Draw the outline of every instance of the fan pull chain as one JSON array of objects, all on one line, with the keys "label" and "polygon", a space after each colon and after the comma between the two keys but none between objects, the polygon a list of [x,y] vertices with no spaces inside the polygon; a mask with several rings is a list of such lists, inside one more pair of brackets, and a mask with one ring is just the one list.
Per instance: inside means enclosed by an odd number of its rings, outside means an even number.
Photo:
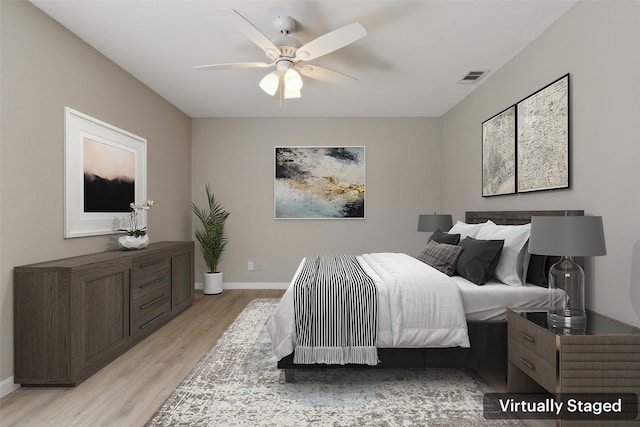
[{"label": "fan pull chain", "polygon": [[284,82],[284,78],[282,74],[281,73],[280,79],[280,83],[278,88],[279,94],[279,110],[281,113],[285,111],[286,111],[286,98],[282,95],[284,95],[284,88],[283,90]]}]

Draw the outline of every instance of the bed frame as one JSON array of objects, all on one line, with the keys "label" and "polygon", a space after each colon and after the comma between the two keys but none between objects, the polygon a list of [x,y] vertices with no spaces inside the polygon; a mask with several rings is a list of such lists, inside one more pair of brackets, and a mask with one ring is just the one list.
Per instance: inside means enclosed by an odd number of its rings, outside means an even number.
[{"label": "bed frame", "polygon": [[[453,347],[449,348],[378,348],[379,364],[375,366],[355,365],[297,364],[293,363],[293,353],[278,361],[277,367],[284,370],[286,382],[291,382],[294,378],[294,369],[312,369],[334,367],[361,368],[366,369],[401,368],[457,368],[505,370],[507,365],[507,329],[506,320],[500,321],[468,321],[468,331],[470,342],[470,348]],[[535,211],[468,211],[465,215],[465,223],[481,223],[491,219],[495,224],[505,225],[519,225],[529,223],[532,216],[556,216],[560,215],[579,216],[585,215],[583,210],[539,210]]]}]

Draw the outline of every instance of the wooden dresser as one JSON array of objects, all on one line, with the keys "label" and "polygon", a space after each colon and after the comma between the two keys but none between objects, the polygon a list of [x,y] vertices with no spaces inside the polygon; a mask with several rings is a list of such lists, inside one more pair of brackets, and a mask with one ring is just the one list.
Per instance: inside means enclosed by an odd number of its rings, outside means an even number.
[{"label": "wooden dresser", "polygon": [[129,251],[111,251],[23,266],[14,268],[14,345],[15,365],[14,382],[24,385],[76,385],[91,375],[191,305],[194,297],[194,243],[188,242],[156,242],[143,250]]},{"label": "wooden dresser", "polygon": [[[538,308],[516,308],[507,310],[508,330],[508,393],[537,393],[546,392],[558,395],[627,393],[640,394],[640,329],[629,326],[591,311],[587,310],[587,329],[578,333],[565,333],[552,331],[546,327],[546,310]],[[562,420],[562,425],[600,425],[600,423],[583,420]],[[637,417],[635,420],[618,420],[612,423],[603,421],[603,425],[638,425],[640,421]]]}]

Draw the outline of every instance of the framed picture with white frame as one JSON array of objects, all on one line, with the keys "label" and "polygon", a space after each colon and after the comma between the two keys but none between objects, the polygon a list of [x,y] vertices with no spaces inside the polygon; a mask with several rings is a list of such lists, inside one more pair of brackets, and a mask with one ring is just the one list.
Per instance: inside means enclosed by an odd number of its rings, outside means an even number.
[{"label": "framed picture with white frame", "polygon": [[[147,185],[146,168],[146,139],[140,137],[65,106],[64,115],[64,196],[65,200],[64,221],[64,238],[71,238],[97,235],[114,234],[127,225],[130,211],[130,203],[140,203],[146,200]],[[146,226],[146,212],[140,212],[138,222],[140,227]]]}]

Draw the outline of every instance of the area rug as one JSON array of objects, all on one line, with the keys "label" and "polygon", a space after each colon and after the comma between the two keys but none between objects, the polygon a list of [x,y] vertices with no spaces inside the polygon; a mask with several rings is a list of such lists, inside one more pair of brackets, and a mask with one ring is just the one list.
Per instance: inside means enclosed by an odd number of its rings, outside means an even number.
[{"label": "area rug", "polygon": [[[270,338],[265,326],[278,301],[277,299],[256,299],[251,302],[218,341],[206,354],[148,422],[146,426],[334,426],[500,426],[501,420],[484,420],[482,410],[483,394],[491,391],[472,371],[460,369],[373,370],[365,369],[317,369],[296,371],[294,383],[286,383],[282,372],[276,368],[276,359],[273,355]],[[521,425],[515,420],[509,420],[502,425]]]}]

